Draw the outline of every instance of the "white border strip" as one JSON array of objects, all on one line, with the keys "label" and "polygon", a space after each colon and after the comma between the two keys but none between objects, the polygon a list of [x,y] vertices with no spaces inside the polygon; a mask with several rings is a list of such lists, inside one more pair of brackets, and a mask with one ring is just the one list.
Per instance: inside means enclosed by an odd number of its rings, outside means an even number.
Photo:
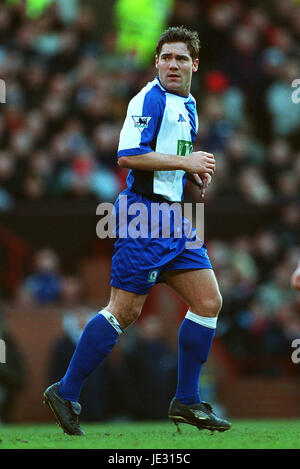
[{"label": "white border strip", "polygon": [[185,317],[188,319],[201,325],[209,328],[214,329],[217,327],[217,317],[205,317],[197,315],[188,310]]},{"label": "white border strip", "polygon": [[119,335],[123,333],[123,329],[122,328],[113,314],[108,311],[104,309],[98,313],[101,314],[102,314],[112,326],[117,331]]}]

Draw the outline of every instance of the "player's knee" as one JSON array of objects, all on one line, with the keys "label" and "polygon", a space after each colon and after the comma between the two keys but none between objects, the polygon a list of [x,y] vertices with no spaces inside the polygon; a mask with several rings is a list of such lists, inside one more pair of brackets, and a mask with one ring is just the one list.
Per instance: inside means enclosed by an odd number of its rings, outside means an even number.
[{"label": "player's knee", "polygon": [[206,305],[206,315],[209,317],[217,317],[222,307],[222,297],[220,293],[218,292],[212,299],[208,300],[207,304]]},{"label": "player's knee", "polygon": [[222,296],[220,292],[218,292],[216,299],[216,316],[218,316],[223,304],[223,300]]},{"label": "player's knee", "polygon": [[120,310],[122,311],[115,312],[115,316],[122,328],[124,329],[131,325],[132,324],[137,320],[141,313],[141,309],[132,307],[132,308],[128,309]]},{"label": "player's knee", "polygon": [[190,308],[191,311],[201,316],[210,317],[217,317],[222,307],[222,297],[220,293],[218,292],[214,297],[210,297],[204,298],[196,305],[194,307]]},{"label": "player's knee", "polygon": [[129,311],[128,312],[126,316],[125,316],[128,322],[128,326],[129,325],[135,322],[139,317],[141,313],[141,310],[138,308],[134,308]]}]

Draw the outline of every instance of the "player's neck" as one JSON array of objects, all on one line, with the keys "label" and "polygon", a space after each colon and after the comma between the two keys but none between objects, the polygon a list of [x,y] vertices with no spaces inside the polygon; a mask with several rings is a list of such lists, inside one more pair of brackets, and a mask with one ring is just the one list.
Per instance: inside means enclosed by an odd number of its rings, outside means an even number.
[{"label": "player's neck", "polygon": [[160,76],[155,77],[157,78],[159,82],[163,89],[164,89],[168,92],[179,96],[181,97],[188,98],[190,94],[190,88],[189,86],[188,90],[183,90],[185,91],[181,92],[175,90],[171,90],[163,83],[159,77]]}]

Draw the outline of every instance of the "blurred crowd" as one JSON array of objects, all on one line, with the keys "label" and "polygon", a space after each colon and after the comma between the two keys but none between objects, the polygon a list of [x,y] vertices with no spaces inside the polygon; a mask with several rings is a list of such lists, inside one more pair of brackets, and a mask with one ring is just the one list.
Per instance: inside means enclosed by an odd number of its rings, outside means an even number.
[{"label": "blurred crowd", "polygon": [[[208,246],[223,297],[223,307],[218,321],[217,336],[221,339],[234,362],[239,374],[255,374],[286,375],[299,376],[299,369],[291,363],[292,344],[293,340],[299,337],[300,323],[300,298],[299,291],[294,290],[291,285],[291,277],[300,257],[300,248],[286,241],[292,231],[278,233],[275,226],[258,232],[252,237],[243,236],[235,238],[231,244],[216,240],[212,241]],[[299,237],[299,226],[296,233]]]},{"label": "blurred crowd", "polygon": [[[262,216],[264,208],[277,207],[272,222],[265,223],[263,218],[258,231],[250,235],[239,236],[230,241],[222,239],[222,225],[218,239],[207,239],[208,248],[220,286],[224,302],[217,333],[241,368],[242,373],[279,373],[284,371],[274,357],[285,357],[290,363],[291,341],[300,333],[300,295],[291,288],[290,277],[300,258],[300,103],[292,101],[293,81],[300,78],[300,3],[295,0],[254,1],[240,0],[216,1],[176,0],[168,24],[182,25],[199,31],[201,42],[199,73],[194,74],[192,92],[197,100],[200,126],[195,148],[214,152],[218,168],[204,198],[208,207],[227,206],[257,209],[258,216]],[[97,20],[87,2],[73,2],[72,16],[54,3],[45,14],[34,20],[26,16],[23,2],[9,6],[2,2],[0,6],[0,77],[6,82],[6,103],[1,105],[0,124],[0,211],[9,212],[22,201],[40,203],[46,200],[75,200],[112,201],[125,186],[126,173],[116,165],[116,149],[128,102],[155,73],[152,63],[140,65],[135,62],[133,51],[119,53],[117,46],[117,30],[113,27],[101,35],[95,26]],[[79,287],[76,279],[63,278],[58,274],[55,254],[47,250],[40,253],[33,273],[22,282],[16,296],[21,305],[34,301],[41,305],[63,300],[71,306]],[[187,186],[187,196],[195,200],[198,196],[196,188]]]},{"label": "blurred crowd", "polygon": [[[96,19],[87,3],[73,2],[73,17],[54,2],[40,18],[32,19],[25,16],[24,1],[13,6],[2,3],[0,7],[0,77],[6,82],[6,102],[2,107],[0,119],[0,208],[7,211],[21,200],[39,201],[49,198],[89,198],[96,200],[112,200],[124,186],[125,174],[116,164],[116,151],[120,130],[129,100],[155,73],[153,61],[142,66],[135,61],[133,51],[119,53],[117,46],[118,29],[113,27],[101,35],[96,28]],[[196,147],[215,152],[218,170],[208,193],[208,202],[218,203],[220,199],[237,199],[258,205],[291,200],[298,196],[300,176],[299,130],[300,118],[300,105],[292,100],[292,82],[300,76],[299,46],[300,26],[299,4],[290,0],[277,0],[273,2],[211,1],[177,0],[168,19],[170,25],[184,25],[199,31],[202,46],[199,72],[194,76],[192,93],[197,98],[200,126]]]}]

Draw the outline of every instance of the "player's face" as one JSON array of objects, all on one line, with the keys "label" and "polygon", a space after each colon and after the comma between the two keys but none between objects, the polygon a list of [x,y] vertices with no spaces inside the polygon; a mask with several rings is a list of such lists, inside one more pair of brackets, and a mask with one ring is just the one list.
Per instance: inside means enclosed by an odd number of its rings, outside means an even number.
[{"label": "player's face", "polygon": [[188,95],[190,91],[192,77],[192,73],[197,71],[199,62],[198,58],[193,61],[186,44],[181,42],[176,43],[167,43],[163,44],[160,54],[155,57],[155,63],[158,70],[158,75],[161,82],[166,89],[177,94]]}]

